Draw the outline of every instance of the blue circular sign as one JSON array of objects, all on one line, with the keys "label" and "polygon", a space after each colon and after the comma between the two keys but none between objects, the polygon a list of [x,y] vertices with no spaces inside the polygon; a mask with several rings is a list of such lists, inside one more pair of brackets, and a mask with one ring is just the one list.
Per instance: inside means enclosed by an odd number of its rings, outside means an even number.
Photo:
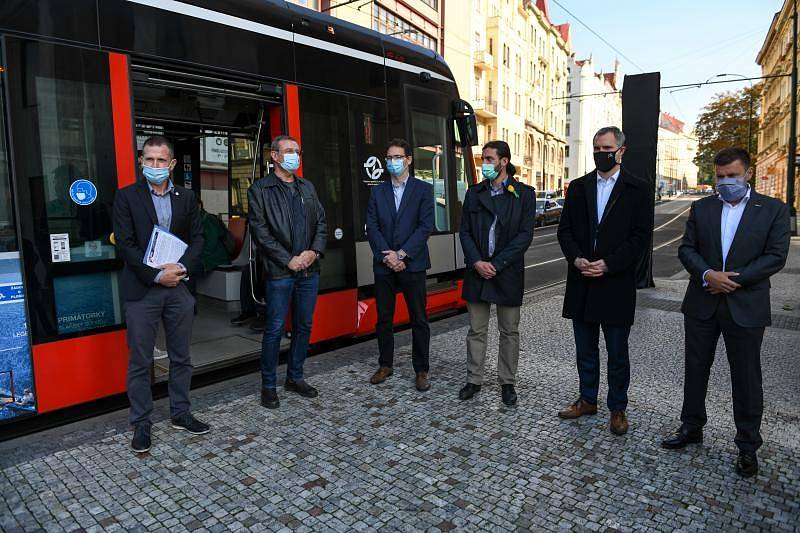
[{"label": "blue circular sign", "polygon": [[75,181],[70,185],[69,192],[71,200],[79,205],[90,205],[97,199],[97,188],[91,181],[84,179],[80,179]]}]

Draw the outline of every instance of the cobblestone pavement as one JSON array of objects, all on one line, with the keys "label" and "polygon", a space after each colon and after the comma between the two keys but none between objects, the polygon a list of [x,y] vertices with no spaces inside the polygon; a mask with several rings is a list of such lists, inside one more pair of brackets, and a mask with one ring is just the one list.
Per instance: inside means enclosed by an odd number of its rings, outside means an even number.
[{"label": "cobblestone pavement", "polygon": [[[257,374],[194,391],[194,413],[213,425],[210,435],[195,437],[171,429],[163,400],[157,403],[153,450],[138,457],[130,451],[124,411],[0,445],[0,530],[22,530],[299,530],[495,531],[568,528],[584,530],[800,530],[800,409],[798,405],[800,330],[768,328],[763,347],[765,410],[759,477],[742,480],[734,473],[735,450],[728,367],[721,346],[711,380],[708,402],[710,417],[704,444],[678,453],[659,448],[661,436],[677,427],[683,381],[682,314],[641,306],[632,335],[631,432],[622,438],[608,432],[608,411],[602,406],[599,415],[575,421],[559,421],[556,411],[577,397],[571,325],[560,318],[561,288],[531,296],[524,306],[518,408],[504,408],[496,381],[496,336],[492,337],[485,389],[472,401],[460,402],[455,397],[464,380],[464,315],[435,323],[432,344],[432,389],[424,394],[414,390],[408,332],[401,333],[396,374],[380,387],[367,382],[377,360],[374,340],[310,359],[306,376],[322,393],[311,401],[281,391],[282,407],[274,412],[259,407]],[[797,317],[800,300],[800,243],[795,240],[789,272],[774,279],[777,312]],[[679,300],[686,282],[662,280],[646,299]]]}]

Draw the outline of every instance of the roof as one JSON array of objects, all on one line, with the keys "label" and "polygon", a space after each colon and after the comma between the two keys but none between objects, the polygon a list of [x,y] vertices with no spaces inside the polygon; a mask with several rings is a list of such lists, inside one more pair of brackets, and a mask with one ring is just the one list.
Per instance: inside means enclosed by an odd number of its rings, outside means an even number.
[{"label": "roof", "polygon": [[675,133],[682,133],[685,123],[681,121],[675,117],[665,112],[661,112],[659,119],[659,127],[666,129]]},{"label": "roof", "polygon": [[565,42],[569,42],[570,34],[570,25],[569,23],[565,23],[556,26],[562,38]]}]

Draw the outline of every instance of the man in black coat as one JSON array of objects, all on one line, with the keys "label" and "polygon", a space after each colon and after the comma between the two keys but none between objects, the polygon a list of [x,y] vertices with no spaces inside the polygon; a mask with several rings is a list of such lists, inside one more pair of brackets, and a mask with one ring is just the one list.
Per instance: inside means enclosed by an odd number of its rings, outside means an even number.
[{"label": "man in black coat", "polygon": [[530,187],[514,179],[515,168],[510,161],[511,155],[509,145],[502,141],[491,141],[482,148],[484,181],[469,188],[464,200],[460,231],[460,237],[466,265],[462,295],[467,302],[471,326],[467,338],[467,384],[460,390],[459,398],[466,401],[481,389],[487,345],[488,326],[491,303],[496,305],[500,340],[498,360],[498,380],[501,386],[503,402],[510,407],[518,402],[515,388],[519,351],[519,320],[524,288],[524,255],[532,242],[535,219],[535,191]]},{"label": "man in black coat", "polygon": [[602,327],[608,352],[608,376],[609,388],[607,404],[611,412],[610,429],[615,435],[624,435],[628,429],[626,413],[630,375],[628,338],[634,319],[636,300],[636,266],[646,249],[652,229],[652,193],[647,184],[626,172],[620,165],[625,149],[625,136],[618,127],[605,127],[596,132],[593,142],[596,171],[570,182],[558,231],[558,239],[569,266],[563,312],[563,318],[572,319],[576,346],[580,396],[572,405],[558,413],[561,418],[570,419],[596,414],[599,384],[599,334]]},{"label": "man in black coat", "polygon": [[736,466],[737,473],[745,477],[756,475],[758,468],[756,452],[763,442],[760,434],[763,400],[760,350],[765,328],[771,324],[770,276],[782,269],[786,262],[790,240],[790,219],[788,207],[781,201],[753,192],[747,182],[753,177],[749,154],[743,149],[729,148],[719,152],[714,159],[718,194],[693,202],[678,256],[691,277],[683,303],[685,338],[685,370],[684,397],[680,428],[661,443],[663,447],[673,449],[684,448],[687,444],[702,442],[702,429],[707,421],[705,402],[709,376],[719,336],[723,336],[731,373],[734,419],[737,430],[735,442],[740,451]]},{"label": "man in black coat", "polygon": [[[196,434],[208,433],[210,427],[191,416],[189,398],[192,370],[190,347],[195,301],[187,286],[187,279],[200,271],[203,245],[202,228],[194,192],[172,184],[170,174],[176,163],[172,144],[165,137],[155,136],[145,141],[140,159],[144,180],[119,190],[116,194],[113,211],[114,235],[120,255],[124,262],[120,285],[125,307],[129,356],[127,393],[130,403],[129,421],[134,428],[132,447],[135,452],[144,453],[150,449],[152,400],[150,377],[155,342],[159,324],[163,321],[170,364],[169,373],[169,391],[172,426]],[[189,245],[177,263],[162,265],[156,269],[142,262],[155,225],[163,227]]]}]

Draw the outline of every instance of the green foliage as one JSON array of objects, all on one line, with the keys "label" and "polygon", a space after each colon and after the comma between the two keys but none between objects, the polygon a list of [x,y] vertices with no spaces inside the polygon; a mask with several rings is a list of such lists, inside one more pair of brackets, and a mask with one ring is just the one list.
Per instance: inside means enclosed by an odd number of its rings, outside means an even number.
[{"label": "green foliage", "polygon": [[[699,169],[699,183],[712,184],[714,175],[713,157],[720,150],[727,147],[740,147],[746,149],[750,148],[754,166],[756,162],[757,136],[760,110],[760,98],[761,84],[747,87],[735,92],[727,92],[716,94],[710,103],[704,107],[704,112],[699,116],[694,130],[698,140],[698,150],[694,161]],[[750,144],[748,142],[748,128],[752,124]],[[750,116],[751,97],[752,99],[752,116]]]}]

